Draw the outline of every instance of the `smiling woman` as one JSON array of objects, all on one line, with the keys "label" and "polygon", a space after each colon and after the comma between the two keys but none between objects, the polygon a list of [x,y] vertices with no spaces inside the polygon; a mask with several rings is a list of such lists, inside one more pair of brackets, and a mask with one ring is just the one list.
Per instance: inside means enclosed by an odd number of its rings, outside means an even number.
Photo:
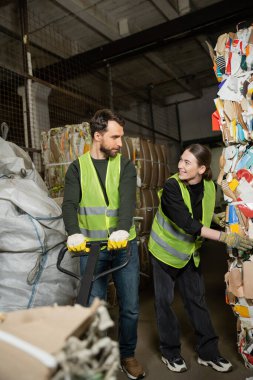
[{"label": "smiling woman", "polygon": [[211,154],[209,150],[205,146],[198,144],[193,144],[186,149],[180,158],[178,165],[179,173],[179,179],[189,184],[189,185],[193,185],[198,183],[202,181],[202,177],[209,180],[212,178],[212,174],[210,166],[211,162]]},{"label": "smiling woman", "polygon": [[171,308],[174,298],[174,288],[176,281],[185,306],[195,331],[197,344],[196,349],[199,356],[198,363],[205,366],[210,366],[218,372],[227,372],[232,369],[232,364],[221,356],[218,347],[218,339],[212,325],[205,299],[205,290],[204,283],[200,268],[200,256],[199,251],[204,237],[214,240],[219,240],[235,247],[246,250],[253,246],[253,241],[235,234],[227,234],[210,228],[214,213],[215,199],[215,188],[210,167],[211,161],[211,154],[208,148],[199,144],[192,144],[181,155],[178,165],[179,172],[168,179],[165,184],[164,189],[160,191],[160,203],[152,227],[149,243],[153,273],[157,322],[160,341],[160,348],[162,355],[162,360],[171,371],[182,372],[187,370],[186,364],[181,355],[180,333],[178,321]]}]

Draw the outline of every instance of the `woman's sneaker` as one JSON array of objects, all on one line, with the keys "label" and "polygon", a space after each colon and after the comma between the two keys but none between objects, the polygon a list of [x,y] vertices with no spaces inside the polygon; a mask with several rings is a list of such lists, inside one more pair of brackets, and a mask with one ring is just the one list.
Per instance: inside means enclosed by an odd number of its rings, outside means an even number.
[{"label": "woman's sneaker", "polygon": [[209,361],[204,360],[199,357],[198,358],[197,362],[202,365],[211,367],[215,370],[219,372],[228,372],[232,370],[232,365],[229,361],[224,358],[220,356],[218,356],[215,360]]},{"label": "woman's sneaker", "polygon": [[186,364],[184,360],[181,356],[174,357],[170,359],[168,359],[162,356],[162,360],[163,362],[168,368],[169,369],[174,372],[183,372],[187,370],[187,368]]}]

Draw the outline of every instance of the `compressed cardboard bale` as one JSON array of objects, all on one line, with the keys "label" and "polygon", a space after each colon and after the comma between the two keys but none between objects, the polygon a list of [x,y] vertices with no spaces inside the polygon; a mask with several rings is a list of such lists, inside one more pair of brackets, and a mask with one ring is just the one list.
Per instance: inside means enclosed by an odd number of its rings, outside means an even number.
[{"label": "compressed cardboard bale", "polygon": [[136,208],[136,214],[134,214],[138,217],[142,217],[143,219],[140,223],[140,228],[139,233],[140,235],[147,234],[150,232],[153,219],[154,215],[154,207],[152,193],[151,189],[145,189],[141,188],[140,190],[139,188],[140,200],[140,208]]},{"label": "compressed cardboard bale", "polygon": [[20,380],[49,380],[56,369],[48,367],[39,360],[20,349],[1,340],[1,332],[10,334],[54,356],[61,350],[65,343],[66,339],[73,335],[79,337],[86,331],[91,322],[100,303],[97,298],[90,308],[85,308],[79,305],[73,307],[69,306],[60,306],[44,307],[6,313],[0,325],[0,350],[1,354],[0,369],[0,379],[7,380],[19,379]]},{"label": "compressed cardboard bale", "polygon": [[132,161],[133,159],[133,146],[132,139],[130,137],[124,136],[122,139],[122,143],[121,154],[125,157]]},{"label": "compressed cardboard bale", "polygon": [[140,175],[142,186],[146,188],[150,188],[152,170],[151,161],[151,157],[149,148],[147,140],[141,139],[140,142],[140,165],[141,163],[140,171]]},{"label": "compressed cardboard bale", "polygon": [[159,169],[159,165],[157,152],[155,148],[155,144],[153,142],[149,141],[148,140],[148,144],[151,160],[151,175],[150,184],[150,188],[156,188],[158,185]]},{"label": "compressed cardboard bale", "polygon": [[166,163],[164,161],[164,155],[163,153],[161,144],[155,144],[155,149],[157,154],[158,160],[158,172],[157,187],[161,188],[162,187],[164,186],[165,180],[165,167]]},{"label": "compressed cardboard bale", "polygon": [[91,138],[89,126],[87,122],[80,123],[82,124],[67,125],[63,127],[53,128],[46,132],[42,132],[41,137],[41,146],[43,162],[45,166],[45,181],[49,189],[50,196],[54,198],[63,196],[64,181],[66,172],[71,162],[76,159],[81,155],[89,151],[91,144]]},{"label": "compressed cardboard bale", "polygon": [[161,149],[163,154],[165,167],[165,182],[166,180],[170,175],[169,166],[168,158],[169,156],[169,151],[167,146],[165,145],[161,145]]}]

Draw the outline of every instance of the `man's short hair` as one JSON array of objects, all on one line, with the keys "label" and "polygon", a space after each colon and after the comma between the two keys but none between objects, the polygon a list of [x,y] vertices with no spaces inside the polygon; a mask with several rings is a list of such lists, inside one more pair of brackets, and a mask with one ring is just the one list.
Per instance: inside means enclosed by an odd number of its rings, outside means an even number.
[{"label": "man's short hair", "polygon": [[90,129],[92,138],[94,137],[94,133],[97,132],[103,133],[107,130],[108,122],[109,121],[114,121],[116,122],[123,127],[125,126],[125,122],[123,118],[119,115],[114,113],[114,112],[109,109],[103,109],[96,111],[96,112],[90,121]]}]

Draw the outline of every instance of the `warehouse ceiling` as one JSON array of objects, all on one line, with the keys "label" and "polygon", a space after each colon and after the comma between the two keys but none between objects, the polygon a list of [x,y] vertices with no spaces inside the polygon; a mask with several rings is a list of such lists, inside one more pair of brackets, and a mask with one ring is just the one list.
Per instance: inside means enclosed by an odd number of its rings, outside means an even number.
[{"label": "warehouse ceiling", "polygon": [[[2,0],[0,45],[6,50],[8,48],[15,52],[16,47],[14,43],[8,47],[8,39],[17,33],[18,22],[3,19],[9,8],[18,8],[17,17],[23,16],[23,35],[28,27],[29,47],[31,53],[33,75],[38,78],[55,86],[63,86],[68,92],[78,87],[78,93],[98,99],[110,98],[110,103],[118,107],[127,107],[136,102],[152,102],[161,106],[165,106],[189,99],[201,97],[203,89],[217,83],[212,67],[213,66],[206,41],[214,47],[218,36],[223,33],[236,30],[236,25],[242,21],[251,22],[253,15],[252,0],[231,1],[205,0],[42,0]],[[26,14],[28,18],[26,25]]]}]

